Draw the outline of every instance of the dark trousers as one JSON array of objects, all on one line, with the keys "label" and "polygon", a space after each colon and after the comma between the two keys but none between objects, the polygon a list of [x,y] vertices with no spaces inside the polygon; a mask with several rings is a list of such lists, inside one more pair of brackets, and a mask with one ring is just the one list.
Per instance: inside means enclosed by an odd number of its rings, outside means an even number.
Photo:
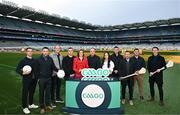
[{"label": "dark trousers", "polygon": [[51,87],[51,99],[54,103],[56,101],[54,100],[59,100],[60,98],[60,93],[61,89],[60,91],[61,87],[61,79],[56,76],[53,76],[51,79],[52,82]]},{"label": "dark trousers", "polygon": [[36,87],[37,83],[37,79],[35,77],[33,80],[32,78],[31,85],[29,96],[29,104],[32,105],[33,103],[33,99]]},{"label": "dark trousers", "polygon": [[151,79],[149,80],[150,86],[150,93],[152,98],[154,98],[155,94],[154,85],[154,83],[156,83],[159,91],[159,96],[161,101],[163,101],[163,83],[161,82],[157,82],[153,79]]},{"label": "dark trousers", "polygon": [[113,80],[119,80],[119,74],[112,73],[112,76]]},{"label": "dark trousers", "polygon": [[29,77],[23,77],[22,82],[22,86],[23,84],[22,89],[22,107],[24,108],[29,107],[27,106],[33,104],[33,97],[34,95],[37,82],[37,79],[27,78]]},{"label": "dark trousers", "polygon": [[43,108],[45,108],[45,106],[49,106],[51,103],[51,97],[50,93],[51,87],[51,78],[43,78],[39,79],[39,98],[40,106],[41,110]]},{"label": "dark trousers", "polygon": [[121,81],[122,89],[121,91],[122,97],[120,98],[125,99],[126,89],[127,84],[128,85],[129,93],[129,100],[132,100],[133,94],[133,84],[132,86],[133,82],[132,78],[128,78],[126,79]]}]

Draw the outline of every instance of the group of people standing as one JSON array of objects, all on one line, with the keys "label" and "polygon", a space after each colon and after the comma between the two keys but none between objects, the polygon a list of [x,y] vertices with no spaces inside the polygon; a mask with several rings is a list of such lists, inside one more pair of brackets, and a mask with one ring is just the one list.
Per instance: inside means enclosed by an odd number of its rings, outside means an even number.
[{"label": "group of people standing", "polygon": [[[43,47],[41,52],[41,56],[36,59],[33,58],[33,49],[29,47],[27,48],[26,49],[26,57],[21,60],[18,65],[16,69],[16,72],[23,76],[22,79],[22,105],[23,111],[25,114],[29,114],[30,113],[30,109],[34,109],[39,107],[33,103],[33,98],[35,91],[35,89],[38,81],[39,87],[39,102],[40,108],[41,108],[40,113],[45,113],[45,110],[49,111],[53,110],[54,107],[56,107],[55,104],[57,102],[64,103],[60,95],[61,79],[58,78],[56,74],[59,69],[62,69],[62,61],[63,57],[64,56],[60,55],[60,46],[56,46],[54,47],[54,51],[53,53],[49,55],[49,48],[45,47]],[[22,70],[22,68],[27,65],[31,66],[32,69],[30,73]]]},{"label": "group of people standing", "polygon": [[[110,73],[109,77],[115,80],[119,80],[119,78],[136,72],[142,68],[142,67],[146,68],[146,64],[144,58],[140,56],[139,48],[134,49],[134,56],[131,56],[131,51],[125,51],[124,56],[121,55],[119,47],[115,46],[112,56],[108,51],[104,52],[102,61],[96,53],[96,49],[91,47],[90,51],[90,55],[86,57],[82,49],[78,50],[76,57],[73,53],[74,51],[73,47],[69,47],[67,52],[67,56],[63,57],[61,53],[61,48],[58,44],[54,48],[54,52],[50,54],[48,47],[43,47],[41,52],[41,56],[35,60],[33,57],[33,48],[26,48],[26,56],[19,63],[16,69],[17,73],[18,73],[22,76],[22,106],[24,114],[29,114],[31,109],[39,107],[33,103],[33,97],[35,92],[36,84],[39,83],[39,97],[40,112],[42,115],[46,111],[51,111],[55,107],[57,102],[63,103],[61,87],[62,79],[58,78],[57,75],[58,70],[65,70],[65,80],[70,79],[74,79],[79,80],[83,77],[80,71],[85,68],[90,68],[99,69],[97,68],[109,69]],[[128,85],[129,93],[129,104],[133,106],[133,95],[134,87],[137,80],[139,92],[140,99],[144,101],[143,92],[143,81],[144,75],[140,74],[136,74],[138,75],[121,80],[121,103],[125,105],[126,99],[125,101],[126,88]],[[152,47],[152,56],[148,57],[147,67],[149,74],[166,65],[164,57],[160,56],[158,52],[159,51],[158,47]],[[154,97],[155,93],[154,88],[154,83],[156,83],[158,87],[159,91],[160,99],[160,105],[164,105],[163,98],[163,73],[159,70],[158,72],[150,77],[149,76],[150,90],[151,97],[149,101],[154,101]],[[21,69],[26,65],[31,66],[32,70],[31,72],[25,72]]]}]

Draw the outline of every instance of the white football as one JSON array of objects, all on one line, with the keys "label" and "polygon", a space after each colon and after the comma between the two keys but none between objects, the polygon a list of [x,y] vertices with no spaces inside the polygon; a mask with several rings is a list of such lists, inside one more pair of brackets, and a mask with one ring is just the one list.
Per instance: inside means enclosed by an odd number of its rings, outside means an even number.
[{"label": "white football", "polygon": [[28,73],[32,71],[32,70],[31,66],[27,65],[25,65],[22,70],[24,71],[22,72],[27,72]]},{"label": "white football", "polygon": [[62,79],[63,77],[64,79],[65,74],[64,70],[58,70],[57,75],[57,77]]}]

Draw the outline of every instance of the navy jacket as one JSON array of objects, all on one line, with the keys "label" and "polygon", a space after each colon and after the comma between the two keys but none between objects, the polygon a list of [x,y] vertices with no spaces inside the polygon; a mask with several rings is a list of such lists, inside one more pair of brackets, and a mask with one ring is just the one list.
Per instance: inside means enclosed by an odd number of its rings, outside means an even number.
[{"label": "navy jacket", "polygon": [[119,76],[122,77],[129,75],[134,73],[133,63],[131,58],[130,58],[129,62],[129,66],[127,69],[127,64],[126,66],[127,62],[126,59],[122,59],[120,62],[119,68],[118,71]]},{"label": "navy jacket", "polygon": [[[153,56],[153,55],[149,57],[148,60],[147,64],[147,68],[150,74],[150,72],[152,72],[156,71],[156,70],[161,68],[164,67],[165,67],[166,63],[164,57],[160,56],[161,55]],[[151,81],[152,80],[155,80],[157,82],[163,83],[163,71],[160,72],[153,75],[154,76],[149,77]]]},{"label": "navy jacket", "polygon": [[87,56],[89,68],[92,68],[96,69],[101,68],[101,61],[99,56],[95,55],[93,57],[89,55],[88,58]]},{"label": "navy jacket", "polygon": [[55,66],[51,57],[49,56],[47,56],[47,60],[45,60],[45,58],[41,55],[36,61],[36,72],[37,70],[36,74],[38,77],[39,78],[51,78],[53,71],[58,71],[58,70]]},{"label": "navy jacket", "polygon": [[115,74],[114,70],[118,70],[119,68],[120,63],[123,58],[123,56],[119,54],[118,55],[117,57],[115,53],[113,53],[110,57],[112,61],[113,61],[115,66],[113,71],[112,76],[114,76],[119,75],[117,74],[119,73]]},{"label": "navy jacket", "polygon": [[70,77],[71,74],[74,74],[73,67],[73,61],[75,57],[76,56],[71,57],[67,56],[63,58],[62,63],[62,67],[65,72],[66,76],[65,74],[66,77]]},{"label": "navy jacket", "polygon": [[[35,59],[31,58],[33,59],[30,59],[26,57],[22,59],[18,64],[16,68],[16,72],[22,76],[24,76],[23,79],[24,77],[29,78],[35,78]],[[21,74],[23,73],[22,68],[26,65],[27,65],[31,66],[32,70],[30,74],[26,75]]]},{"label": "navy jacket", "polygon": [[137,59],[134,55],[131,59],[133,64],[134,70],[134,72],[139,70],[143,67],[146,68],[146,66],[144,58],[140,56],[139,55]]}]

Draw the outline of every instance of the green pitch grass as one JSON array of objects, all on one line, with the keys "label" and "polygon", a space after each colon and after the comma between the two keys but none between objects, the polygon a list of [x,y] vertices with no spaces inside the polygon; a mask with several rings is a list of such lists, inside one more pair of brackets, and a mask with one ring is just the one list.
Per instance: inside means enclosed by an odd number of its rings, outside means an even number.
[{"label": "green pitch grass", "polygon": [[[136,87],[134,95],[134,106],[130,106],[127,102],[126,104],[122,106],[125,111],[126,114],[180,114],[180,108],[179,110],[180,102],[180,71],[180,64],[174,64],[176,65],[172,68],[164,72],[164,96],[165,106],[160,108],[159,103],[159,96],[156,84],[155,87],[156,90],[155,95],[155,102],[147,102],[147,98],[148,99],[150,94],[149,91],[148,74],[145,75],[144,80],[144,88],[143,86],[145,100],[140,102],[139,98],[137,85],[136,83]],[[19,61],[19,60],[23,58],[24,54],[18,53],[0,53],[0,114],[23,114],[21,107],[21,78],[20,76],[16,74],[15,69],[16,66]],[[60,104],[58,103],[56,108],[51,112],[48,113],[51,114],[62,114],[64,113],[60,110],[64,105],[65,104]],[[38,94],[39,96],[38,88],[38,84],[37,86],[35,96],[35,101],[34,99],[35,104],[38,104]],[[34,114],[39,114],[39,109],[34,109],[30,111]],[[64,97],[64,83],[62,87],[63,99]],[[36,57],[39,55],[37,54],[34,56]],[[146,56],[144,55],[144,57],[148,57]],[[64,52],[63,55],[65,54]]]}]

